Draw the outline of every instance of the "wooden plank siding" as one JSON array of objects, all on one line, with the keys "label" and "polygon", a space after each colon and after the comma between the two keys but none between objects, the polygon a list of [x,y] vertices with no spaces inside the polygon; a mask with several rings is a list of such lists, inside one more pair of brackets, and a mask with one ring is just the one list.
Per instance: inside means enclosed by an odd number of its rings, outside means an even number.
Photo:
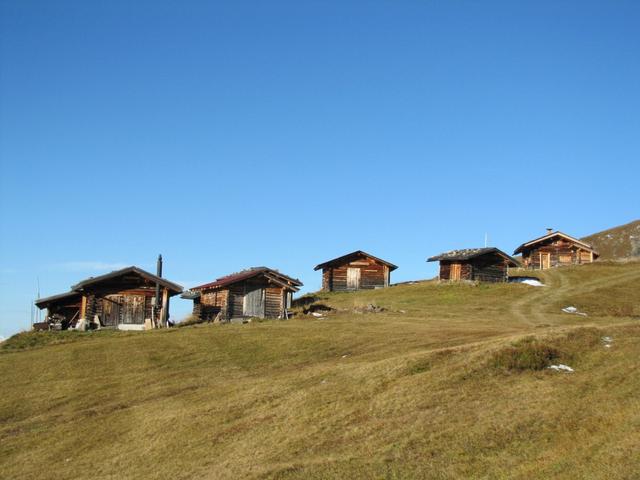
[{"label": "wooden plank siding", "polygon": [[[323,270],[322,276],[323,280],[322,285],[323,290],[330,291],[346,291],[358,289],[372,289],[385,287],[389,285],[389,267],[374,260],[369,258],[360,258],[338,266],[328,267]],[[349,269],[357,269],[360,273],[360,277],[357,286],[350,286],[348,282]]]},{"label": "wooden plank siding", "polygon": [[526,250],[522,254],[523,264],[526,268],[533,269],[543,269],[561,266],[576,265],[593,262],[593,253],[585,249],[564,238],[554,238],[547,242]]},{"label": "wooden plank siding", "polygon": [[443,281],[472,281],[495,282],[502,282],[507,280],[508,268],[505,261],[501,257],[488,256],[484,256],[464,261],[440,261],[439,279]]},{"label": "wooden plank siding", "polygon": [[[288,292],[285,288],[271,284],[264,278],[236,283],[225,288],[202,292],[199,298],[194,299],[193,315],[203,320],[211,321],[220,313],[220,317],[225,320],[229,320],[233,318],[257,317],[264,318],[277,318],[283,315]],[[250,296],[253,303],[259,298],[262,303],[262,307],[253,304],[248,312],[246,301]],[[263,313],[259,313],[261,307]],[[256,292],[261,292],[259,296]]]},{"label": "wooden plank siding", "polygon": [[209,321],[213,321],[220,312],[222,317],[226,319],[228,314],[229,290],[215,290],[202,293],[200,297],[195,299],[194,302],[193,315],[204,320]]},{"label": "wooden plank siding", "polygon": [[284,295],[287,295],[281,287],[270,287],[266,288],[265,303],[265,317],[269,317],[274,318],[278,317],[282,314],[284,302]]}]

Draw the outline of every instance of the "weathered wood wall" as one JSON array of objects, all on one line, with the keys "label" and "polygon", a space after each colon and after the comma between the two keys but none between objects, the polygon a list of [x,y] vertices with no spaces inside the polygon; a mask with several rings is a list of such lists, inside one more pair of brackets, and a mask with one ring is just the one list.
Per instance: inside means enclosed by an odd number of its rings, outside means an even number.
[{"label": "weathered wood wall", "polygon": [[284,289],[280,287],[275,287],[271,286],[273,287],[266,288],[266,293],[265,316],[267,317],[274,318],[279,317],[282,313],[283,309]]},{"label": "weathered wood wall", "polygon": [[370,258],[360,258],[344,264],[323,268],[323,290],[328,291],[341,291],[354,290],[348,284],[348,269],[352,268],[360,270],[360,280],[359,285],[354,289],[371,289],[385,287],[389,285],[389,267]]},{"label": "weathered wood wall", "polygon": [[487,282],[502,282],[507,281],[508,275],[508,267],[504,259],[500,256],[486,255],[472,260],[471,263],[471,276],[472,280]]},{"label": "weathered wood wall", "polygon": [[194,300],[193,315],[204,320],[212,320],[221,311],[221,318],[227,320],[246,316],[245,307],[245,297],[249,292],[262,291],[262,296],[264,303],[264,317],[276,318],[281,316],[286,305],[287,291],[282,287],[271,284],[265,279],[251,279],[251,281],[238,282],[226,288],[201,293],[201,297]]},{"label": "weathered wood wall", "polygon": [[507,275],[508,271],[506,263],[502,257],[488,255],[464,261],[440,261],[440,268],[439,279],[445,281],[452,280],[452,264],[460,264],[460,276],[459,280],[464,281],[502,282],[507,280]]},{"label": "weathered wood wall", "polygon": [[202,292],[201,297],[194,300],[193,315],[203,320],[210,321],[214,320],[219,313],[222,312],[221,317],[227,318],[228,312],[228,308],[229,290],[214,290],[207,292]]},{"label": "weathered wood wall", "polygon": [[439,276],[440,280],[448,281],[451,280],[451,263],[460,263],[460,280],[472,280],[472,269],[469,263],[446,261],[440,261],[440,272]]},{"label": "weathered wood wall", "polygon": [[138,290],[124,291],[96,299],[94,314],[98,315],[103,326],[116,326],[120,324],[144,324],[144,320],[152,318],[155,300],[155,290],[140,289]]},{"label": "weathered wood wall", "polygon": [[532,248],[522,252],[523,264],[526,268],[535,269],[547,268],[543,265],[544,259],[549,254],[549,266],[554,267],[580,264],[592,262],[592,256],[591,252],[564,238],[552,238],[546,242],[536,245]]}]

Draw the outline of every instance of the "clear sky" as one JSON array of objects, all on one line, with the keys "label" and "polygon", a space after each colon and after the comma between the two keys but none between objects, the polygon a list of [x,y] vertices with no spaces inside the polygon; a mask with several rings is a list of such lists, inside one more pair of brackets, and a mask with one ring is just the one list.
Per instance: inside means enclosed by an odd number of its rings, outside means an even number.
[{"label": "clear sky", "polygon": [[[426,257],[448,249],[482,246],[487,232],[490,244],[511,253],[518,244],[542,234],[548,226],[579,237],[636,219],[640,211],[640,2],[636,1],[263,1],[58,1],[0,0],[0,336],[28,328],[38,280],[42,296],[60,293],[81,279],[133,264],[152,270],[158,253],[164,254],[166,278],[189,287],[250,266],[267,265],[303,280],[306,292],[320,288],[320,275],[313,265],[360,248],[399,265],[391,281],[432,277],[437,266],[425,263]],[[173,301],[172,315],[177,319],[191,309],[188,300]]]}]

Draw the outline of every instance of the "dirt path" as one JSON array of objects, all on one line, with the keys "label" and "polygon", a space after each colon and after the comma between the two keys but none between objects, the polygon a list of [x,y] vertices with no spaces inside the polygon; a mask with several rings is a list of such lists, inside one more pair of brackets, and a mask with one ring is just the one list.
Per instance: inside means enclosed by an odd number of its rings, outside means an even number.
[{"label": "dirt path", "polygon": [[528,295],[513,303],[511,307],[511,313],[520,321],[529,325],[536,326],[549,323],[551,315],[561,315],[561,313],[549,313],[547,308],[565,296],[586,293],[605,286],[610,286],[634,280],[640,279],[640,269],[613,276],[604,276],[587,282],[573,283],[562,267],[547,271],[547,286],[537,288]]}]

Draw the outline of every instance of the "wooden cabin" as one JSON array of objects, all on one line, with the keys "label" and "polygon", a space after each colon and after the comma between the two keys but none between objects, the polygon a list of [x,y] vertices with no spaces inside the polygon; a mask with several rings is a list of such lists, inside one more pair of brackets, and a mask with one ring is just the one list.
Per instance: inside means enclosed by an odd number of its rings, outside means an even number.
[{"label": "wooden cabin", "polygon": [[359,250],[317,265],[314,270],[322,270],[322,291],[350,291],[362,289],[371,289],[388,287],[390,283],[390,273],[398,267],[386,261]]},{"label": "wooden cabin", "polygon": [[518,267],[518,262],[507,254],[496,248],[490,247],[485,248],[479,248],[455,250],[449,251],[436,256],[430,257],[427,261],[439,261],[439,279],[445,281],[465,281],[502,282],[507,281],[509,267]]},{"label": "wooden cabin", "polygon": [[592,246],[580,240],[558,231],[552,231],[552,229],[547,229],[547,234],[543,236],[520,245],[514,252],[514,254],[522,254],[522,263],[525,268],[534,269],[546,269],[559,266],[576,265],[587,263],[592,263],[599,255]]},{"label": "wooden cabin", "polygon": [[217,318],[223,321],[255,317],[260,318],[282,318],[286,316],[286,312],[291,306],[293,295],[303,284],[298,280],[266,267],[256,267],[219,278],[213,282],[195,287],[184,293],[181,297],[193,300],[193,315],[202,320],[210,321]]},{"label": "wooden cabin", "polygon": [[[167,326],[169,319],[169,298],[182,292],[182,287],[165,279],[133,266],[106,274],[84,280],[73,286],[69,292],[40,299],[34,302],[39,309],[47,309],[47,322],[51,325],[63,329],[75,326],[83,318],[86,324],[95,324],[96,317],[100,327],[111,327],[126,330],[142,330],[146,328]],[[159,301],[156,303],[156,292],[159,292]]]}]

